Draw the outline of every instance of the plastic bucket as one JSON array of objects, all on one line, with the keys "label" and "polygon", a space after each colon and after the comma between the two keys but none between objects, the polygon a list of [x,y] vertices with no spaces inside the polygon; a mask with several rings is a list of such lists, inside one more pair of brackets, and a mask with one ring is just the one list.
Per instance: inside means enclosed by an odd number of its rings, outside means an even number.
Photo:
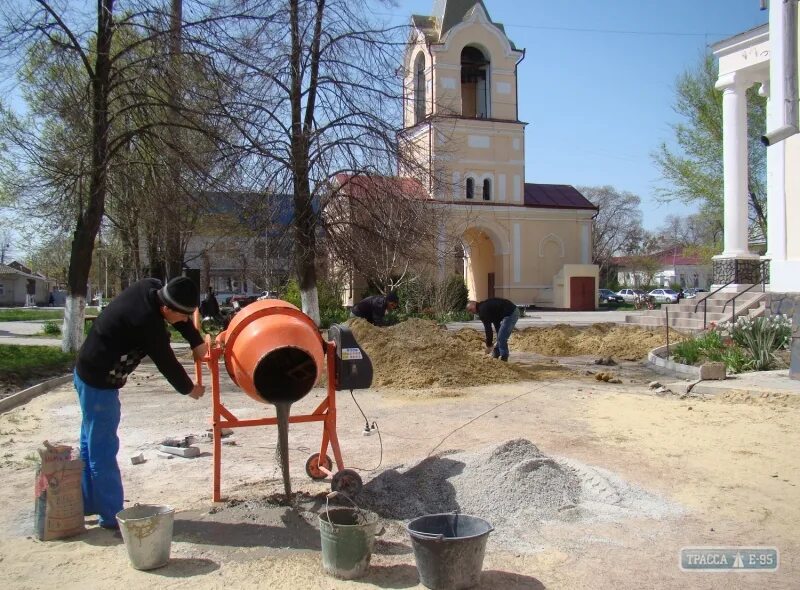
[{"label": "plastic bucket", "polygon": [[369,567],[375,537],[379,524],[378,516],[372,512],[346,507],[330,508],[319,515],[323,568],[326,573],[340,579],[355,579],[364,575]]},{"label": "plastic bucket", "polygon": [[421,583],[432,590],[456,590],[474,587],[479,583],[488,535],[494,530],[491,524],[482,518],[459,514],[448,513],[422,516],[409,522],[406,528],[410,536]]},{"label": "plastic bucket", "polygon": [[168,506],[138,504],[133,507],[118,512],[116,516],[120,529],[132,566],[139,570],[149,570],[164,566],[169,560],[173,531],[174,509]]}]

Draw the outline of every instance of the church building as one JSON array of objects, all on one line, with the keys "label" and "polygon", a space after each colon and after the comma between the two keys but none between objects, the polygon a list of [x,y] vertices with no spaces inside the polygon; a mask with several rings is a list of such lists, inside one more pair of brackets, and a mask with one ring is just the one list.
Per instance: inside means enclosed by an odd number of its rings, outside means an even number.
[{"label": "church building", "polygon": [[[427,189],[433,202],[447,213],[440,229],[441,243],[454,242],[463,253],[456,262],[463,268],[453,269],[453,256],[440,256],[439,277],[462,272],[472,299],[480,300],[493,296],[507,298],[520,305],[579,310],[596,309],[599,268],[592,264],[592,221],[598,209],[571,185],[525,183],[525,123],[519,119],[518,66],[526,54],[509,39],[502,24],[493,22],[482,0],[436,0],[430,16],[412,15],[412,31],[404,57],[404,114],[400,140],[410,147],[418,166],[425,168],[431,181]],[[399,176],[412,176],[408,170],[399,169]],[[359,294],[351,289],[351,297],[358,301]]]}]

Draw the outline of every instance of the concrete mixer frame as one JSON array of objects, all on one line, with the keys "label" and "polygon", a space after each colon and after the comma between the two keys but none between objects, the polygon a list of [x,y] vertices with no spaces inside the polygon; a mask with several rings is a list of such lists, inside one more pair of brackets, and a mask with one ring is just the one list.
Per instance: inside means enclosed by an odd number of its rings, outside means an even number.
[{"label": "concrete mixer frame", "polygon": [[[206,335],[206,342],[209,347],[209,352],[203,360],[196,362],[196,382],[202,385],[202,362],[208,366],[211,376],[212,420],[213,436],[213,502],[221,502],[221,492],[222,428],[241,428],[245,427],[277,425],[277,417],[254,419],[238,419],[221,401],[219,362],[224,353],[224,347],[211,342],[210,336]],[[346,473],[340,449],[336,426],[336,374],[335,369],[336,349],[335,342],[325,342],[320,336],[321,343],[325,345],[326,367],[328,378],[326,397],[311,414],[289,416],[289,423],[323,422],[322,439],[316,469],[330,477],[337,475],[325,466],[328,446],[332,449],[338,473]]]}]

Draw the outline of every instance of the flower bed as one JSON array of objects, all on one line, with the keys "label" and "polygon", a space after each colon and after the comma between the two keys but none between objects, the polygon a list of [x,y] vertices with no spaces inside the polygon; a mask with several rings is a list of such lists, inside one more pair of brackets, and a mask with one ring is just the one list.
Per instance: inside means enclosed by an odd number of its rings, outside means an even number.
[{"label": "flower bed", "polygon": [[729,373],[739,373],[745,371],[762,371],[781,367],[780,351],[788,349],[791,339],[791,319],[784,315],[754,318],[740,317],[734,322],[724,322],[694,338],[678,343],[671,348],[672,357],[676,362],[688,365],[698,366],[706,362],[724,362]]}]

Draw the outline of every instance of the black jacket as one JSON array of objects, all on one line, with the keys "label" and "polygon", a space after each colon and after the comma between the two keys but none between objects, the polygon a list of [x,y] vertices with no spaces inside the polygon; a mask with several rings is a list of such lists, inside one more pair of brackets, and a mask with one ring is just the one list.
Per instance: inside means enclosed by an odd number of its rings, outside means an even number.
[{"label": "black jacket", "polygon": [[[193,383],[171,349],[169,333],[164,319],[160,312],[160,302],[156,292],[163,285],[156,279],[144,279],[132,285],[111,301],[95,321],[78,355],[76,370],[81,379],[92,387],[103,389],[118,389],[124,385],[129,375],[145,356],[150,356],[159,370],[176,390],[183,394],[191,393]],[[204,341],[191,322],[180,322],[173,325],[187,340],[193,349]]]},{"label": "black jacket", "polygon": [[500,298],[490,298],[481,302],[477,303],[477,313],[485,328],[486,346],[491,346],[493,341],[493,335],[492,328],[499,333],[500,324],[504,318],[512,314],[516,309],[516,305],[512,302],[506,299]]},{"label": "black jacket", "polygon": [[382,325],[384,322],[384,317],[386,313],[387,305],[385,296],[376,295],[365,298],[351,308],[351,313],[355,316],[364,319],[374,325]]},{"label": "black jacket", "polygon": [[207,317],[218,318],[220,315],[220,308],[217,300],[213,293],[207,295],[200,305],[200,313],[203,318]]}]

